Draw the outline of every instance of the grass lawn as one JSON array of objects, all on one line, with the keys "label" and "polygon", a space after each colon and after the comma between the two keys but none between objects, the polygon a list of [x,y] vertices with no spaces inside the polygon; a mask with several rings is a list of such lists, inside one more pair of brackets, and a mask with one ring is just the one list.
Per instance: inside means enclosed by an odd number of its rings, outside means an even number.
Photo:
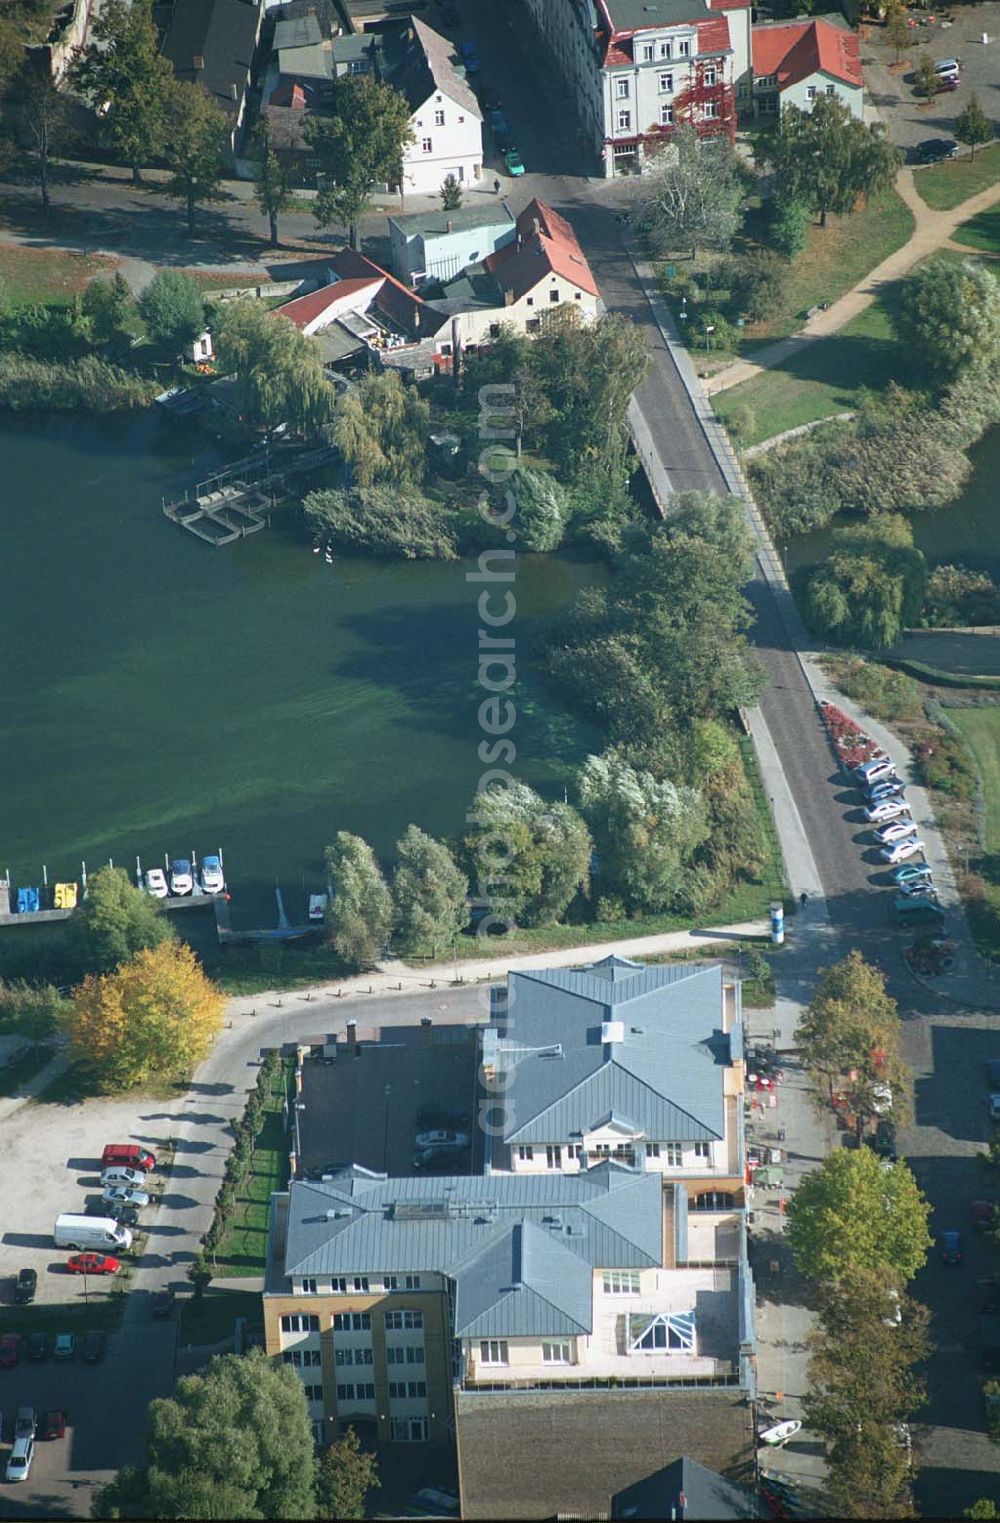
[{"label": "grass lawn", "polygon": [[233,1335],[236,1319],[241,1316],[247,1319],[248,1329],[263,1334],[263,1318],[259,1292],[249,1291],[217,1290],[209,1288],[200,1300],[186,1296],[181,1303],[180,1326],[180,1345],[209,1345],[218,1343]]},{"label": "grass lawn", "polygon": [[755,424],[745,443],[751,445],[808,422],[856,408],[860,389],[883,390],[891,380],[905,378],[904,359],[893,335],[887,312],[881,301],[877,301],[836,334],[811,342],[776,366],[735,387],[717,394],[712,401],[717,415],[725,421],[736,407],[749,407]]},{"label": "grass lawn", "polygon": [[288,1137],[284,1123],[281,1093],[269,1101],[263,1128],[257,1142],[251,1170],[239,1196],[232,1218],[215,1255],[215,1278],[235,1277],[263,1273],[265,1265],[270,1195],[274,1191],[284,1187],[288,1179]]},{"label": "grass lawn", "polygon": [[0,244],[0,290],[13,307],[19,307],[42,303],[66,305],[85,288],[91,278],[102,271],[113,271],[119,261],[107,256],[84,254],[72,251],[27,248],[18,245]]},{"label": "grass lawn", "polygon": [[1000,205],[983,212],[958,227],[954,235],[955,241],[968,247],[986,253],[1000,255]]},{"label": "grass lawn", "polygon": [[992,706],[948,709],[948,717],[958,728],[973,754],[982,784],[984,812],[985,853],[975,865],[983,881],[984,895],[983,900],[967,899],[966,909],[972,931],[980,951],[986,955],[1000,955],[1000,708]]},{"label": "grass lawn", "polygon": [[976,153],[975,159],[964,156],[946,163],[918,171],[914,175],[914,182],[920,197],[934,210],[951,209],[970,197],[989,188],[1000,179],[1000,142]]}]

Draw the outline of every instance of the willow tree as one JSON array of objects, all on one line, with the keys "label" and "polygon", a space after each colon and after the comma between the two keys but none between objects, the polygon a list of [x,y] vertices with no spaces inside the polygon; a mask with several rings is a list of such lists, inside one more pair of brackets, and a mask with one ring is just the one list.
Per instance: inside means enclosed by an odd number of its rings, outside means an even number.
[{"label": "willow tree", "polygon": [[414,387],[405,385],[394,370],[364,376],[354,391],[339,403],[335,420],[336,441],[358,485],[364,487],[382,483],[404,486],[418,485],[423,479],[426,440],[430,424],[430,407]]},{"label": "willow tree", "polygon": [[220,368],[238,379],[241,413],[252,422],[270,429],[284,422],[300,433],[317,433],[329,422],[333,414],[334,392],[324,373],[322,358],[318,345],[283,316],[248,298],[226,303],[219,308],[213,326],[213,337]]}]

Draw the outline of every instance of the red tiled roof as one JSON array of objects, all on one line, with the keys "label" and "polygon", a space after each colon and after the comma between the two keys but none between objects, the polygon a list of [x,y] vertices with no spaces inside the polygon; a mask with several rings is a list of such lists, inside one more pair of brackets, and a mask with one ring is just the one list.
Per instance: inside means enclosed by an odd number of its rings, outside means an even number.
[{"label": "red tiled roof", "polygon": [[698,54],[732,52],[728,21],[724,15],[697,22],[698,46]]},{"label": "red tiled roof", "polygon": [[800,82],[819,71],[856,87],[863,85],[858,36],[822,20],[754,28],[752,36],[753,69],[756,76],[777,76],[779,90]]},{"label": "red tiled roof", "polygon": [[711,9],[722,11],[742,9],[749,9],[753,0],[707,0]]},{"label": "red tiled roof", "polygon": [[367,296],[367,300],[358,302],[359,309],[367,310],[373,303],[405,331],[425,337],[437,332],[446,320],[388,272],[357,251],[344,247],[330,258],[329,267],[338,278],[335,282],[285,304],[278,311],[303,330],[330,306],[352,295]]},{"label": "red tiled roof", "polygon": [[517,218],[517,241],[488,256],[483,263],[502,287],[511,291],[516,301],[553,273],[597,298],[600,293],[571,225],[544,202],[534,198]]},{"label": "red tiled roof", "polygon": [[341,280],[283,304],[277,311],[303,330],[332,304],[355,291],[359,292],[366,287],[372,288],[374,295],[375,281],[372,277]]},{"label": "red tiled roof", "polygon": [[297,109],[305,109],[308,103],[305,89],[298,81],[280,80],[271,96],[269,104],[276,106]]}]

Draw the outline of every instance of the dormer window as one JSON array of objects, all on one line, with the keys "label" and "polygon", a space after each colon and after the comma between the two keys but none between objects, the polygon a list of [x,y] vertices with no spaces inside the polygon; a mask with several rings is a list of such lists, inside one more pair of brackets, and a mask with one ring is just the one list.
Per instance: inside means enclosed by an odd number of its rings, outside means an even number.
[{"label": "dormer window", "polygon": [[678,43],[678,56],[683,57],[690,57],[690,41],[687,39],[681,39]]},{"label": "dormer window", "polygon": [[652,62],[654,58],[654,44],[650,42],[641,44],[640,53],[641,62]]},{"label": "dormer window", "polygon": [[662,60],[670,60],[673,56],[673,46],[671,40],[663,40],[658,45],[658,57]]}]

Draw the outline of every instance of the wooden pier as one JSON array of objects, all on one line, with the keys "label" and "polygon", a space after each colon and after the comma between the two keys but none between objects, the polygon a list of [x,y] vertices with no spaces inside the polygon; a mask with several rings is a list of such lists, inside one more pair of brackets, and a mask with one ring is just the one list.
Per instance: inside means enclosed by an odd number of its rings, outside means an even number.
[{"label": "wooden pier", "polygon": [[288,483],[296,476],[304,474],[340,458],[339,451],[330,445],[311,449],[275,452],[264,450],[237,462],[199,483],[181,499],[161,505],[164,516],[205,542],[218,547],[246,537],[266,527],[270,508],[288,494]]}]

